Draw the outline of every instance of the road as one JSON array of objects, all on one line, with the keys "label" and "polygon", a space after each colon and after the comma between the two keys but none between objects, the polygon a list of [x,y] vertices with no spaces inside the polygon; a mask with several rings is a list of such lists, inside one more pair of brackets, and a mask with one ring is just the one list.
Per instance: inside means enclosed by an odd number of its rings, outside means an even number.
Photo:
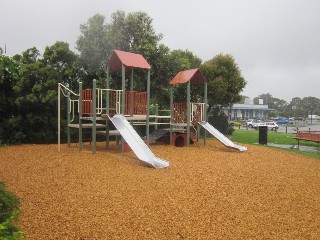
[{"label": "road", "polygon": [[307,122],[295,122],[295,124],[291,126],[292,125],[279,125],[279,129],[276,131],[281,132],[295,133],[298,130],[296,129],[303,131],[309,131],[307,130],[314,131],[320,131],[320,125],[319,121],[311,123],[306,121]]},{"label": "road", "polygon": [[[302,121],[300,122],[294,122],[294,124],[292,125],[280,125],[279,123],[279,129],[276,131],[281,132],[294,133],[298,130],[296,129],[303,131],[320,131],[320,121],[313,121],[312,125],[309,121]],[[254,130],[256,129],[252,129],[250,130]],[[249,128],[248,128],[249,130],[251,129]]]}]

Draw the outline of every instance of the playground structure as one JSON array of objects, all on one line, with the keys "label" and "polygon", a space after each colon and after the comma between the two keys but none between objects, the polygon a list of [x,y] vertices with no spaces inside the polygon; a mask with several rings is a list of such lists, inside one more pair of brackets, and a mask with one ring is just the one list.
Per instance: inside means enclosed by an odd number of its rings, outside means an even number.
[{"label": "playground structure", "polygon": [[[171,80],[170,84],[187,84],[187,103],[173,103],[173,90],[171,87],[170,100],[170,116],[164,116],[158,115],[158,108],[155,115],[150,115],[150,71],[151,67],[142,55],[115,50],[109,60],[107,69],[106,88],[97,88],[96,80],[93,80],[93,85],[92,89],[82,89],[82,83],[79,81],[79,94],[75,93],[62,84],[58,84],[58,150],[60,153],[60,133],[61,129],[60,125],[61,115],[60,109],[61,101],[60,102],[61,92],[67,99],[67,120],[68,124],[67,131],[67,142],[70,147],[70,128],[76,128],[79,132],[79,151],[82,147],[83,129],[87,128],[92,129],[91,152],[96,153],[96,138],[97,134],[105,134],[106,148],[109,147],[110,136],[121,136],[121,150],[124,151],[125,143],[129,145],[138,158],[147,165],[157,168],[164,168],[169,166],[169,162],[156,157],[148,147],[150,139],[150,126],[154,125],[156,130],[160,124],[169,125],[169,129],[151,136],[152,140],[162,136],[169,130],[170,143],[179,146],[189,145],[191,135],[190,128],[195,129],[197,140],[199,140],[200,134],[200,127],[202,126],[224,144],[229,147],[235,148],[241,151],[246,151],[245,147],[234,144],[206,121],[207,89],[207,81],[199,69],[193,69],[180,72]],[[134,91],[133,87],[134,75],[134,69],[141,69],[147,71],[147,89],[143,92]],[[190,103],[190,85],[204,85],[204,103]],[[121,90],[110,89],[110,72],[121,73]],[[133,125],[146,125],[146,135],[144,140],[140,137],[134,129]],[[126,73],[130,72],[130,90],[126,90]],[[117,130],[110,130],[111,122]],[[168,122],[158,121],[160,119],[169,120]],[[73,123],[77,117],[78,123]],[[204,143],[206,143],[206,134],[204,138]],[[154,119],[151,123],[150,119]]]},{"label": "playground structure", "polygon": [[[180,127],[185,127],[185,131],[187,135],[186,139],[190,139],[190,128],[193,128],[197,134],[197,139],[199,140],[201,126],[227,147],[233,148],[241,151],[245,151],[248,149],[244,146],[241,146],[234,143],[206,121],[207,117],[206,115],[207,97],[207,81],[206,79],[199,69],[192,69],[190,70],[182,71],[177,74],[169,83],[173,85],[180,84],[187,84],[187,102],[181,103],[173,103],[173,91],[171,87],[170,99],[171,113],[172,119],[170,123],[170,142],[172,145],[172,132],[174,132],[173,127],[177,126]],[[204,86],[204,103],[194,103],[190,101],[191,84],[193,86]],[[204,144],[206,144],[206,131],[204,137]],[[189,145],[189,141],[187,141],[187,145]]]}]

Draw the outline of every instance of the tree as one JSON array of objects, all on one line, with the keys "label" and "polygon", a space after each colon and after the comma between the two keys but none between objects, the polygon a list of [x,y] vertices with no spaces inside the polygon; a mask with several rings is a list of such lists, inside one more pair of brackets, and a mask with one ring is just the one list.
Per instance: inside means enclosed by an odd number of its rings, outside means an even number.
[{"label": "tree", "polygon": [[106,56],[107,60],[108,60],[112,53],[112,51],[116,49],[124,51],[130,51],[131,47],[130,45],[130,41],[128,33],[126,19],[127,17],[125,12],[121,10],[117,11],[111,15],[111,22],[106,24],[106,36],[105,36],[107,51]]},{"label": "tree", "polygon": [[147,14],[143,12],[136,12],[132,13],[129,13],[126,19],[127,36],[129,40],[130,47],[130,51],[142,54],[146,59],[149,59],[152,53],[156,50],[158,42],[162,39],[162,34],[156,34],[152,25],[152,18]]},{"label": "tree", "polygon": [[[99,14],[97,14],[90,18],[87,23],[80,26],[81,35],[79,37],[76,43],[78,49],[80,53],[80,57],[87,75],[83,77],[91,81],[94,77],[100,79],[105,77],[105,67],[114,49],[142,54],[148,61],[153,58],[154,54],[157,50],[157,46],[162,37],[162,34],[156,34],[152,25],[152,20],[145,12],[138,12],[130,13],[127,15],[122,11],[117,11],[111,15],[111,22],[104,24],[105,17]],[[144,80],[146,75],[142,72],[138,74],[138,79]],[[143,82],[143,87],[145,82]]]},{"label": "tree", "polygon": [[16,121],[18,108],[15,105],[15,101],[16,95],[13,89],[16,84],[20,78],[19,71],[20,67],[20,63],[12,58],[4,55],[0,55],[0,143],[14,143],[17,137],[18,139],[20,134],[19,125]]},{"label": "tree", "polygon": [[[15,143],[21,142],[44,143],[50,143],[55,141],[56,137],[57,91],[57,83],[64,83],[70,87],[77,85],[77,77],[80,71],[77,67],[77,57],[73,52],[69,50],[69,44],[62,42],[56,42],[54,45],[46,47],[42,58],[40,58],[39,51],[34,48],[28,50],[19,55],[15,56],[15,59],[19,59],[22,64],[19,69],[19,78],[13,87],[14,95],[15,93],[14,105],[17,109],[17,113],[15,118],[11,119],[11,123],[14,120],[15,125],[19,126],[19,134],[14,140]],[[66,112],[64,109],[62,112]]]},{"label": "tree", "polygon": [[302,104],[305,109],[307,114],[305,115],[310,115],[317,114],[319,113],[320,99],[317,99],[319,98],[309,96],[302,99]]},{"label": "tree", "polygon": [[291,110],[292,108],[292,112],[291,116],[296,117],[304,117],[306,115],[305,110],[303,106],[303,102],[301,98],[297,97],[293,97],[291,101],[288,106]]},{"label": "tree", "polygon": [[203,73],[206,77],[208,81],[208,101],[209,107],[208,112],[212,107],[225,106],[230,106],[231,104],[239,102],[241,99],[241,92],[246,85],[246,80],[242,77],[241,72],[233,57],[228,54],[219,54],[210,60],[205,62],[201,65],[201,69]]},{"label": "tree", "polygon": [[108,52],[106,41],[106,28],[104,24],[105,17],[100,14],[97,14],[90,18],[86,24],[80,25],[81,34],[76,42],[76,47],[80,54],[81,63],[89,76],[97,77],[102,76],[105,70],[105,66],[108,58]]},{"label": "tree", "polygon": [[270,109],[274,109],[275,110],[270,116],[273,114],[275,116],[279,115],[281,116],[285,116],[289,117],[291,115],[292,109],[285,100],[277,98],[274,98],[271,94],[267,93],[268,94],[262,94],[255,98],[254,99],[254,104],[259,104],[259,99],[263,99],[263,103],[267,105]]}]

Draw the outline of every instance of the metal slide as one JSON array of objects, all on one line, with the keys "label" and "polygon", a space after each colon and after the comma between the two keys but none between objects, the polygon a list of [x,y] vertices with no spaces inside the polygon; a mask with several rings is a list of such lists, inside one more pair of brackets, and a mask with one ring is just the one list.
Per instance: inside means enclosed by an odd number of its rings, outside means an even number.
[{"label": "metal slide", "polygon": [[156,157],[141,138],[123,115],[116,114],[111,118],[110,118],[115,127],[116,127],[124,139],[128,144],[131,148],[137,157],[142,161],[146,163],[146,164],[155,168],[165,168],[169,166],[169,162],[165,160]]},{"label": "metal slide", "polygon": [[215,128],[207,122],[200,122],[198,123],[202,126],[210,133],[222,143],[226,146],[229,147],[237,149],[241,151],[246,151],[247,149],[247,147],[238,145],[233,142],[221,133]]}]

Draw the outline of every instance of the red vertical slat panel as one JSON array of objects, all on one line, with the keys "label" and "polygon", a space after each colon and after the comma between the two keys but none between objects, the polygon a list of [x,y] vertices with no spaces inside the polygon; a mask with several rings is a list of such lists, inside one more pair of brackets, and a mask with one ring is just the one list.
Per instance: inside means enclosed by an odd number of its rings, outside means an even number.
[{"label": "red vertical slat panel", "polygon": [[88,114],[91,115],[92,113],[92,97],[93,93],[92,91],[94,90],[90,89],[85,89],[83,90],[82,91],[82,112],[80,113],[84,114]]}]

